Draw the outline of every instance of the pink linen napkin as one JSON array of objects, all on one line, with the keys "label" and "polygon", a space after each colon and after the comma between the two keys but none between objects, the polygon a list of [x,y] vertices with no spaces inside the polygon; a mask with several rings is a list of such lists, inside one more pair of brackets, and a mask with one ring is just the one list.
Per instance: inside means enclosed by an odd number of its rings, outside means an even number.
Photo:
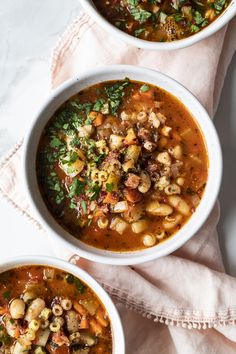
[{"label": "pink linen napkin", "polygon": [[[155,261],[132,267],[122,267],[102,265],[73,256],[72,260],[93,275],[113,297],[119,309],[124,326],[127,344],[127,354],[146,354],[156,353],[167,354],[230,354],[236,352],[236,279],[225,274],[220,253],[216,228],[219,217],[219,208],[218,203],[205,224],[197,234],[180,249],[173,254]],[[236,47],[236,20],[211,37],[192,47],[168,53],[141,50],[117,41],[93,22],[87,15],[83,15],[74,22],[62,38],[53,53],[51,72],[52,87],[54,88],[64,81],[90,68],[97,66],[123,63],[145,66],[159,70],[178,80],[194,93],[212,116],[216,109],[226,71]],[[20,186],[21,142],[6,156],[0,167],[0,192],[11,204],[25,215],[40,229],[44,231],[33,214]],[[69,250],[58,249],[58,255],[66,259],[72,256]]]}]

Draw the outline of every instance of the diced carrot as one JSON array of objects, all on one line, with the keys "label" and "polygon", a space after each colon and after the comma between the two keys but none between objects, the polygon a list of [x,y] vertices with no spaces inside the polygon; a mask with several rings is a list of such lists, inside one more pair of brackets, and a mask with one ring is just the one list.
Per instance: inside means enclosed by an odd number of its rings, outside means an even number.
[{"label": "diced carrot", "polygon": [[137,143],[137,137],[133,129],[132,128],[128,130],[128,133],[125,138],[124,143],[127,145],[132,145]]},{"label": "diced carrot", "polygon": [[89,115],[89,119],[90,117],[93,121],[93,125],[97,127],[103,124],[104,120],[104,115],[102,113],[91,111]]},{"label": "diced carrot", "polygon": [[70,349],[69,346],[65,345],[60,346],[58,347],[54,347],[50,345],[47,345],[46,349],[47,349],[50,354],[68,354],[70,353]]},{"label": "diced carrot", "polygon": [[91,319],[90,321],[90,325],[91,331],[97,335],[97,334],[101,334],[103,331],[102,327],[95,319]]},{"label": "diced carrot", "polygon": [[93,120],[93,125],[97,127],[103,124],[104,120],[104,116],[102,114],[98,114],[94,121]]},{"label": "diced carrot", "polygon": [[87,316],[88,313],[86,309],[80,304],[78,302],[74,302],[73,305],[74,309],[82,316]]},{"label": "diced carrot", "polygon": [[108,192],[106,196],[103,200],[103,204],[115,204],[117,203],[119,199],[118,195],[114,194],[116,193]]},{"label": "diced carrot", "polygon": [[88,329],[89,327],[89,321],[87,317],[83,316],[82,316],[81,320],[80,325],[79,324],[80,329]]},{"label": "diced carrot", "polygon": [[154,90],[150,89],[148,91],[142,92],[139,91],[133,94],[132,99],[136,100],[137,101],[145,99],[148,100],[153,100],[154,98]]},{"label": "diced carrot", "polygon": [[0,307],[0,315],[4,315],[8,313],[9,311],[8,312],[8,307],[6,306],[2,307]]},{"label": "diced carrot", "polygon": [[96,318],[96,319],[102,327],[107,327],[109,323],[107,319],[106,320],[106,315],[103,309],[100,307],[97,311],[95,316]]},{"label": "diced carrot", "polygon": [[137,189],[125,188],[123,191],[124,195],[127,200],[128,201],[132,203],[136,203],[140,201],[142,199],[142,195]]}]

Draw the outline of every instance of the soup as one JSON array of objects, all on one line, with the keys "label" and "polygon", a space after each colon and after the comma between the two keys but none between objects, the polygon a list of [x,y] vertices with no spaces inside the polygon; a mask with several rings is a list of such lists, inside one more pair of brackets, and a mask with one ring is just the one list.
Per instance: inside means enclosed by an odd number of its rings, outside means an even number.
[{"label": "soup", "polygon": [[179,100],[158,87],[126,79],[122,81],[104,82],[85,89],[70,99],[58,109],[43,131],[37,152],[37,173],[39,186],[46,205],[59,224],[79,240],[98,248],[115,251],[132,251],[153,246],[177,232],[193,214],[202,197],[208,175],[208,157],[202,133],[190,113]]},{"label": "soup", "polygon": [[90,288],[73,275],[54,268],[42,266],[25,266],[10,270],[0,274],[0,353],[25,354],[29,353],[42,354],[48,353],[53,354],[112,354],[112,343],[110,322],[107,314],[101,302]]},{"label": "soup", "polygon": [[178,0],[103,0],[93,0],[94,4],[102,15],[110,22],[118,28],[123,31],[138,38],[150,41],[163,42],[170,42],[188,37],[200,31],[211,23],[216,20],[218,16],[222,13],[229,4],[231,0],[202,0],[198,1]]}]

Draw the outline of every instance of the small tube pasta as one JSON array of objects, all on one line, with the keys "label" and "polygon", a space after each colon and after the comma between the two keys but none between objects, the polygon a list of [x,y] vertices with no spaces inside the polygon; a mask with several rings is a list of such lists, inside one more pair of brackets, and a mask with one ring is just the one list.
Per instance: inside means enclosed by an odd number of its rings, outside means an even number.
[{"label": "small tube pasta", "polygon": [[147,118],[147,113],[143,111],[142,111],[138,113],[137,116],[137,120],[141,123],[142,123],[146,122]]},{"label": "small tube pasta", "polygon": [[40,322],[36,320],[32,320],[29,324],[28,328],[34,331],[34,332],[38,332],[36,331],[38,330],[40,326]]},{"label": "small tube pasta", "polygon": [[69,299],[65,298],[61,300],[61,306],[63,309],[63,310],[67,311],[71,309],[72,307],[72,301]]},{"label": "small tube pasta", "polygon": [[109,222],[107,218],[105,217],[100,217],[97,222],[99,228],[102,229],[106,229],[108,226]]},{"label": "small tube pasta", "polygon": [[125,159],[128,160],[133,160],[134,162],[138,162],[137,161],[141,152],[141,146],[135,145],[132,145],[128,146],[128,147],[126,151]]},{"label": "small tube pasta", "polygon": [[180,188],[177,184],[173,183],[171,184],[170,184],[164,188],[164,192],[168,195],[180,194],[181,193],[181,189]]},{"label": "small tube pasta", "polygon": [[171,205],[172,206],[179,212],[183,215],[188,216],[190,213],[190,208],[186,201],[179,196],[175,195],[171,195],[173,196],[169,196],[168,200]]},{"label": "small tube pasta", "polygon": [[122,166],[123,170],[126,172],[128,172],[128,170],[134,168],[134,162],[133,160],[129,160],[125,162]]},{"label": "small tube pasta", "polygon": [[99,180],[99,172],[101,172],[97,169],[93,169],[92,171],[91,169],[91,178],[93,182],[95,182]]},{"label": "small tube pasta", "polygon": [[52,310],[46,307],[45,307],[40,314],[39,317],[44,320],[48,320],[52,312]]},{"label": "small tube pasta", "polygon": [[59,323],[53,322],[51,323],[50,323],[49,327],[50,331],[55,332],[53,333],[59,332],[61,327]]},{"label": "small tube pasta", "polygon": [[118,190],[119,178],[118,174],[117,176],[113,171],[112,173],[110,173],[107,179],[106,183],[110,185],[112,185],[112,190],[114,191]]},{"label": "small tube pasta", "polygon": [[98,180],[100,185],[101,184],[107,180],[108,175],[106,171],[99,171],[98,176]]},{"label": "small tube pasta", "polygon": [[56,316],[61,316],[63,313],[63,309],[61,305],[57,304],[53,305],[52,309],[52,313]]},{"label": "small tube pasta", "polygon": [[163,222],[163,227],[166,229],[164,230],[169,230],[177,226],[178,223],[180,223],[182,219],[182,215],[178,214],[178,215],[171,217],[167,217]]}]

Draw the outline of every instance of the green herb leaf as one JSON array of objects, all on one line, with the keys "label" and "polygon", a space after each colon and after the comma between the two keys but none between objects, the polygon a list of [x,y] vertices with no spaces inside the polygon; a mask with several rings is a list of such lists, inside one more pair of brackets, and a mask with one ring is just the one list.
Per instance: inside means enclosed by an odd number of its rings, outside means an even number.
[{"label": "green herb leaf", "polygon": [[147,85],[145,84],[140,87],[140,92],[145,92],[149,91],[150,87]]},{"label": "green herb leaf", "polygon": [[53,137],[53,138],[50,142],[50,146],[53,148],[57,148],[61,146],[63,144],[59,138],[55,137]]},{"label": "green herb leaf", "polygon": [[76,287],[80,294],[81,292],[81,294],[85,291],[85,287],[82,283],[78,278],[74,278],[74,283]]},{"label": "green herb leaf", "polygon": [[87,205],[86,201],[82,200],[81,202],[81,206],[84,214],[88,213],[87,212]]},{"label": "green herb leaf", "polygon": [[69,194],[68,194],[70,198],[74,197],[75,195],[79,197],[80,196],[83,194],[85,186],[85,183],[81,181],[76,178],[75,178],[69,188]]},{"label": "green herb leaf", "polygon": [[106,183],[106,191],[108,192],[112,192],[114,187],[114,183]]},{"label": "green herb leaf", "polygon": [[7,292],[6,290],[3,294],[3,298],[5,299],[9,299],[11,294],[10,293],[9,289]]}]

